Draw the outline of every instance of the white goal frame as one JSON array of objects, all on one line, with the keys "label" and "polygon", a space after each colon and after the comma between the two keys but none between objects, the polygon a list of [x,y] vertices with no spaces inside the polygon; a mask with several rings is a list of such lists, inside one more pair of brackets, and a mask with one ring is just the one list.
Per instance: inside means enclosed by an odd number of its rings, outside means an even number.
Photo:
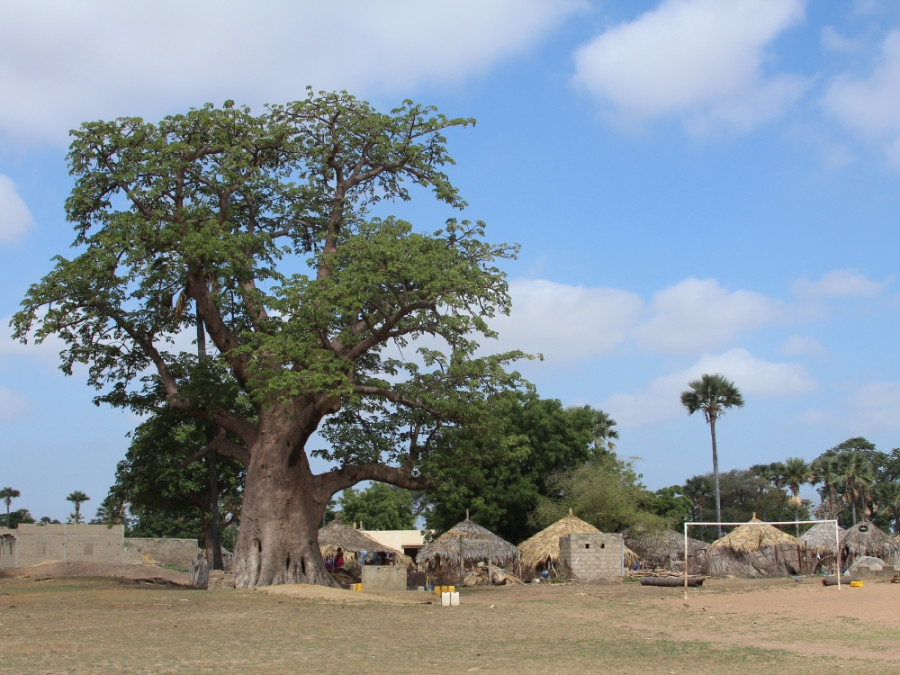
[{"label": "white goal frame", "polygon": [[836,565],[837,587],[841,591],[841,555],[839,539],[839,527],[837,519],[827,519],[812,521],[805,520],[754,522],[684,522],[684,598],[688,598],[688,527],[693,526],[744,526],[813,524],[832,523],[834,527],[836,552]]}]

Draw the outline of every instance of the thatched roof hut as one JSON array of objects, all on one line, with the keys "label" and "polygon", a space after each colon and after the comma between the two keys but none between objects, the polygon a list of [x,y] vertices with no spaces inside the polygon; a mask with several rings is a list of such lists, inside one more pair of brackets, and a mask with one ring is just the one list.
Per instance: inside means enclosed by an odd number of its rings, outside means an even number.
[{"label": "thatched roof hut", "polygon": [[[601,530],[574,515],[570,508],[569,515],[557,521],[520,544],[518,548],[522,554],[522,563],[525,571],[534,574],[545,570],[559,572],[560,548],[559,542],[561,538],[571,534],[602,534]],[[631,568],[639,561],[638,555],[626,546],[624,563],[627,570]]]},{"label": "thatched roof hut", "polygon": [[[460,567],[472,568],[481,562],[487,563],[489,559],[492,565],[505,568],[510,568],[517,572],[521,556],[518,548],[481,526],[471,521],[467,518],[421,549],[416,557],[419,568],[439,580],[458,580]],[[462,554],[460,551],[462,539]]]},{"label": "thatched roof hut", "polygon": [[535,573],[549,568],[558,566],[560,555],[560,549],[559,542],[560,538],[570,534],[586,534],[601,533],[600,529],[573,515],[570,509],[569,515],[557,521],[520,544],[518,548],[521,552],[523,565]]},{"label": "thatched roof hut", "polygon": [[804,545],[800,540],[758,519],[754,515],[752,519],[711,544],[707,550],[707,557],[704,573],[713,576],[735,576],[755,578],[765,576],[781,576],[800,573],[804,569],[805,563]]},{"label": "thatched roof hut", "polygon": [[864,521],[847,529],[843,534],[840,541],[842,560],[842,566],[845,568],[852,564],[855,559],[864,556],[872,556],[882,560],[889,565],[900,565],[900,548],[895,539],[882,531],[869,521]]},{"label": "thatched roof hut", "polygon": [[[800,539],[804,544],[809,562],[807,571],[814,573],[822,569],[833,570],[835,562],[837,544],[835,538],[835,525],[831,523],[820,523],[815,525],[801,535]],[[838,537],[842,536],[845,531],[843,528],[838,527]]]},{"label": "thatched roof hut", "polygon": [[[636,555],[645,566],[655,569],[661,569],[678,572],[684,572],[684,535],[672,530],[668,530],[657,534],[629,531],[625,537],[626,544]],[[707,544],[697,539],[688,538],[688,574],[699,574],[706,557]]]},{"label": "thatched roof hut", "polygon": [[408,567],[415,567],[414,561],[403,553],[381,543],[368,534],[335,520],[319,530],[318,536],[320,549],[324,558],[334,557],[338,547],[342,548],[346,563],[358,563],[358,556],[360,551],[392,554],[396,565],[402,565]]},{"label": "thatched roof hut", "polygon": [[[834,554],[837,544],[835,537],[835,526],[831,523],[818,523],[805,532],[800,536],[800,540],[804,543],[806,550],[812,553],[826,554]],[[838,537],[842,536],[845,531],[843,528],[838,527]]]}]

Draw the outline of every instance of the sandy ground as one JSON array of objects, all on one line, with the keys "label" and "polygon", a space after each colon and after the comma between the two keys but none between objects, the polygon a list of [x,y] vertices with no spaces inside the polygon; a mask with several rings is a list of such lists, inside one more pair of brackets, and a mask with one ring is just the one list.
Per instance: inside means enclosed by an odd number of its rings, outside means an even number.
[{"label": "sandy ground", "polygon": [[[777,671],[799,673],[900,673],[900,586],[885,579],[865,580],[863,588],[824,587],[818,578],[757,580],[709,579],[701,589],[666,588],[644,587],[633,581],[600,585],[558,584],[460,588],[460,607],[441,608],[432,594],[423,592],[373,593],[300,585],[251,590],[198,590],[169,584],[187,582],[187,574],[153,566],[94,566],[54,563],[0,573],[0,644],[4,644],[0,672],[198,672],[312,672],[339,657],[341,669],[363,672],[455,672],[486,671],[508,673],[605,672],[628,673],[737,673]],[[196,647],[215,644],[213,651]]]}]

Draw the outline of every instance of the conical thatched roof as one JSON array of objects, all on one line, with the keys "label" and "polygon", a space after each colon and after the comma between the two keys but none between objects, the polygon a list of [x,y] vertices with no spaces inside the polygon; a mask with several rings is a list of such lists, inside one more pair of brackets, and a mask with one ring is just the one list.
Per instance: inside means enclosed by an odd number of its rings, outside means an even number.
[{"label": "conical thatched roof", "polygon": [[525,566],[534,570],[544,567],[549,563],[555,565],[559,563],[560,552],[559,539],[570,534],[586,534],[601,533],[600,529],[573,515],[571,511],[569,515],[557,521],[520,544],[518,548],[522,554],[522,561]]},{"label": "conical thatched roof", "polygon": [[882,559],[886,564],[894,565],[900,562],[900,549],[894,539],[867,520],[847,529],[842,536],[840,542],[844,565],[852,563],[854,559],[863,556],[872,556]]},{"label": "conical thatched roof", "polygon": [[[570,509],[569,515],[557,521],[519,545],[518,548],[521,552],[523,565],[531,570],[536,571],[549,565],[558,565],[560,557],[560,549],[559,542],[560,538],[573,534],[602,534],[601,530],[574,515]],[[626,546],[624,564],[627,569],[632,568],[639,559],[638,555]]]},{"label": "conical thatched roof", "polygon": [[705,573],[714,576],[730,575],[744,577],[777,576],[789,574],[799,574],[804,565],[804,546],[802,541],[758,519],[754,516],[748,523],[740,526],[727,535],[712,543],[707,550],[707,556],[704,566]]},{"label": "conical thatched roof", "polygon": [[[835,538],[834,525],[831,523],[820,523],[815,525],[801,535],[800,539],[804,544],[807,550],[816,553],[834,553],[837,545]],[[846,531],[838,526],[838,532],[839,538]]]},{"label": "conical thatched roof", "polygon": [[758,551],[765,547],[786,544],[795,545],[802,548],[803,544],[799,539],[784,532],[773,526],[763,522],[754,516],[748,523],[740,526],[728,534],[710,544],[710,548],[716,549],[727,548],[739,553],[750,553]]},{"label": "conical thatched roof", "polygon": [[403,553],[381,543],[367,534],[344,524],[337,519],[320,529],[318,535],[320,549],[324,558],[333,557],[338,547],[342,548],[348,560],[356,560],[360,551],[375,552],[381,552],[393,554],[397,563],[410,567],[414,566],[414,561]]},{"label": "conical thatched roof", "polygon": [[417,556],[418,567],[426,571],[434,571],[444,569],[458,569],[460,565],[460,538],[464,539],[463,546],[463,565],[470,567],[491,557],[492,564],[502,567],[515,566],[520,560],[519,549],[483,527],[474,523],[467,518],[421,549]]}]

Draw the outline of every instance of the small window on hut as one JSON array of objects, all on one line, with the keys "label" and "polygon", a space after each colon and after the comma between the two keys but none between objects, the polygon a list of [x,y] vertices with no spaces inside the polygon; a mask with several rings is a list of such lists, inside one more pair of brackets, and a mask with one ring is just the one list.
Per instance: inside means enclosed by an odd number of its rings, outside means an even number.
[{"label": "small window on hut", "polygon": [[590,548],[590,544],[588,543],[585,544],[585,549],[589,549]]},{"label": "small window on hut", "polygon": [[605,549],[605,543],[601,543],[600,549]]}]

